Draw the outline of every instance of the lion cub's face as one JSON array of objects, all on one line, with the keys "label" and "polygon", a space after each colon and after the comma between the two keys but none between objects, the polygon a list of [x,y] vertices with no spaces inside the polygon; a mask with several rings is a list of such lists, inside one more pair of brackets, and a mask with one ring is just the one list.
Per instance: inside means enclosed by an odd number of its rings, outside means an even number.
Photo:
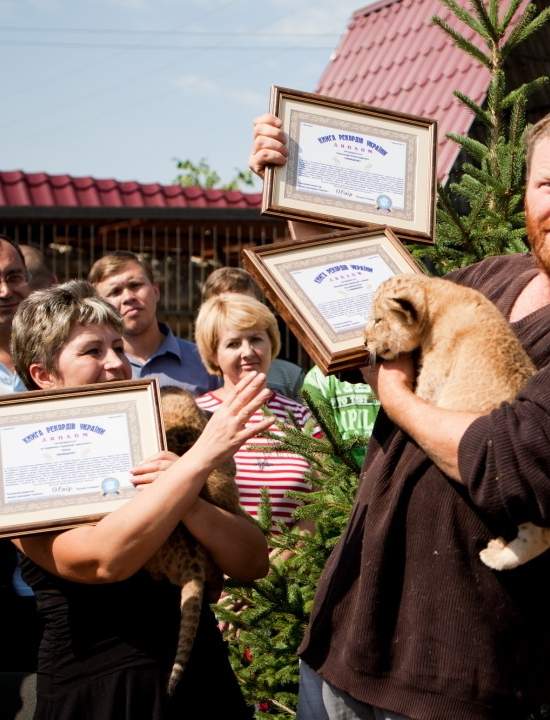
[{"label": "lion cub's face", "polygon": [[419,346],[421,340],[426,304],[426,296],[421,277],[413,276],[397,276],[386,281],[379,286],[374,297],[370,320],[365,331],[365,344],[371,356],[386,359],[392,359],[401,353],[410,352]]}]

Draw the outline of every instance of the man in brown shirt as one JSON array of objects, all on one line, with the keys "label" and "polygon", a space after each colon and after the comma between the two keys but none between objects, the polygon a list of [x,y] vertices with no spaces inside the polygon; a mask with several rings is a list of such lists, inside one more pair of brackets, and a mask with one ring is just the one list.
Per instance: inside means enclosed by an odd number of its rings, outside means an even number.
[{"label": "man in brown shirt", "polygon": [[[300,650],[305,681],[300,690],[299,720],[332,720],[409,718],[413,720],[522,720],[550,701],[550,624],[547,599],[542,588],[550,570],[550,551],[515,570],[497,573],[482,565],[477,554],[493,536],[513,537],[521,522],[550,525],[550,222],[550,119],[548,115],[533,128],[528,145],[527,228],[533,254],[493,257],[449,276],[486,294],[505,315],[539,370],[513,404],[505,404],[487,416],[440,410],[417,398],[412,391],[413,367],[408,357],[381,364],[365,379],[376,387],[383,409],[374,428],[354,509],[348,526],[324,569],[306,636]],[[257,121],[251,167],[257,171],[268,162],[284,164],[286,151],[279,121],[265,115]]]}]

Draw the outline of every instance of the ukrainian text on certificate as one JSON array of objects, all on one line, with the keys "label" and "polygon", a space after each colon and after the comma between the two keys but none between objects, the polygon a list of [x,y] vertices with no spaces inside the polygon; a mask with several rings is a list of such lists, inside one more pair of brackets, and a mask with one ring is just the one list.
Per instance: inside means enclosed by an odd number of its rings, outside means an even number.
[{"label": "ukrainian text on certificate", "polygon": [[133,465],[126,413],[117,413],[53,422],[39,422],[3,427],[0,432],[0,449],[2,454],[4,501],[5,505],[31,501],[92,494],[97,496],[114,495],[131,486],[129,470]]},{"label": "ukrainian text on certificate", "polygon": [[383,258],[377,254],[366,257],[357,257],[350,261],[325,263],[291,272],[292,277],[316,308],[319,313],[335,332],[339,334],[357,330],[364,327],[369,315],[374,293],[379,284],[395,274]]},{"label": "ukrainian text on certificate", "polygon": [[407,142],[327,127],[301,120],[299,127],[299,151],[295,190],[313,195],[332,197],[373,206],[382,212],[402,211],[405,207],[406,178],[407,174]]}]

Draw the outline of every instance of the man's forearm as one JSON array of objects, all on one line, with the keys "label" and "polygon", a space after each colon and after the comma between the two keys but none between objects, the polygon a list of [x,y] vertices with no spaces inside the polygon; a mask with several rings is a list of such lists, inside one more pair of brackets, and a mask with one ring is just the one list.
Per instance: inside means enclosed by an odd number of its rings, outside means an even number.
[{"label": "man's forearm", "polygon": [[441,409],[419,398],[409,389],[403,386],[396,386],[382,404],[389,417],[403,430],[410,435],[439,468],[450,477],[461,482],[458,465],[458,448],[461,440],[466,430],[479,415],[473,413],[459,412]]}]

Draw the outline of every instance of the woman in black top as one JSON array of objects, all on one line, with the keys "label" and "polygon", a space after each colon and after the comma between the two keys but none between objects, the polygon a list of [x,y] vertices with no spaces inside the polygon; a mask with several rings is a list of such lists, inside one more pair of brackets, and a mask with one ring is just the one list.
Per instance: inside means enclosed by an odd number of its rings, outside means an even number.
[{"label": "woman in black top", "polygon": [[[43,628],[39,652],[36,720],[162,720],[186,718],[249,717],[211,612],[205,604],[193,651],[184,678],[172,699],[168,699],[165,686],[175,651],[179,621],[179,591],[168,583],[154,581],[142,568],[181,520],[206,548],[224,573],[248,581],[267,572],[267,548],[261,532],[244,518],[227,513],[197,497],[210,470],[237,450],[243,442],[269,424],[269,418],[251,431],[243,428],[247,418],[265,401],[264,376],[251,374],[209,423],[194,446],[178,460],[166,454],[154,459],[157,466],[164,468],[161,479],[146,486],[138,495],[97,523],[59,532],[22,537],[14,542],[24,554],[23,575],[35,592]],[[75,281],[31,295],[21,304],[14,319],[12,353],[17,371],[29,388],[55,388],[130,378],[130,369],[122,347],[120,319],[111,306],[96,297],[89,284]]]}]

